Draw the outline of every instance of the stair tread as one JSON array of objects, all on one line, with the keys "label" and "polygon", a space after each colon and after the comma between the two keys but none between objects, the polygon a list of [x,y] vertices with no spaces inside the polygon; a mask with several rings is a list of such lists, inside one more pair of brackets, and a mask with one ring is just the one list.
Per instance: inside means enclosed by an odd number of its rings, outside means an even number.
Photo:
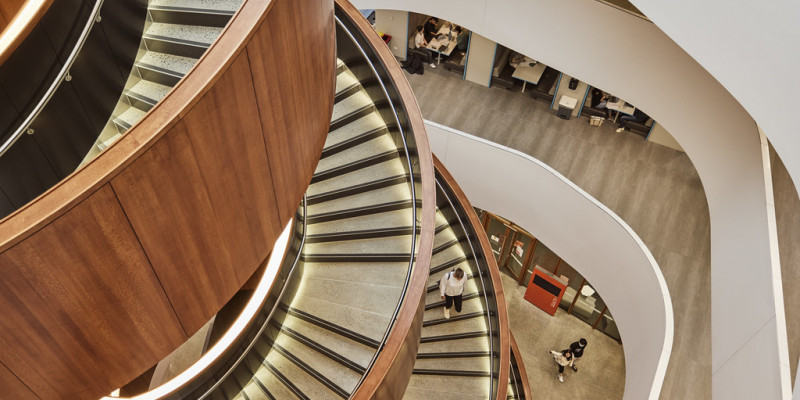
[{"label": "stair tread", "polygon": [[139,63],[145,64],[179,73],[184,75],[189,72],[196,63],[198,59],[153,51],[147,51],[138,62]]},{"label": "stair tread", "polygon": [[486,356],[474,357],[444,358],[416,359],[414,366],[414,369],[428,369],[454,371],[478,371],[490,373],[491,369],[491,357],[484,355]]},{"label": "stair tread", "polygon": [[328,388],[274,349],[271,349],[267,355],[266,360],[270,363],[304,394],[310,398],[337,398],[336,394]]},{"label": "stair tread", "polygon": [[[275,399],[298,399],[293,393],[278,380],[266,366],[260,365],[253,376],[265,387]],[[243,391],[251,400],[256,399],[263,399],[267,398],[263,391],[255,382],[255,380],[251,380],[244,388]],[[238,398],[244,398],[243,396]]]},{"label": "stair tread", "polygon": [[360,91],[334,104],[331,121],[335,121],[356,110],[373,103],[369,96],[362,89]]},{"label": "stair tread", "polygon": [[[331,212],[346,210],[353,208],[368,206],[393,201],[408,200],[412,197],[407,182],[397,184],[336,199],[308,206],[308,213],[314,215]],[[323,190],[316,193],[325,193]]]},{"label": "stair tread", "polygon": [[316,254],[399,254],[410,253],[411,249],[411,235],[400,235],[398,236],[338,241],[328,242],[306,243],[304,253],[313,255]]},{"label": "stair tread", "polygon": [[309,224],[307,234],[320,234],[350,232],[364,230],[403,227],[409,227],[415,225],[412,208],[405,208],[407,209],[396,210],[341,219],[332,221]]},{"label": "stair tread", "polygon": [[157,102],[164,98],[171,89],[170,86],[165,85],[143,79],[138,82],[128,90],[134,94],[146,97]]},{"label": "stair tread", "polygon": [[418,353],[452,352],[465,351],[489,351],[489,336],[483,336],[481,337],[477,337],[461,339],[437,341],[438,342],[420,343]]},{"label": "stair tread", "polygon": [[[460,243],[456,243],[433,255],[431,262],[431,266],[435,267],[453,259],[466,256],[463,249],[460,245]],[[434,246],[434,248],[442,244],[447,243],[447,241],[443,241]]]},{"label": "stair tread", "polygon": [[337,362],[285,334],[281,333],[277,337],[275,342],[306,364],[349,393],[351,394],[362,375],[342,366]]},{"label": "stair tread", "polygon": [[150,6],[171,7],[213,10],[236,11],[242,2],[241,0],[150,0]]},{"label": "stair tread", "polygon": [[[450,267],[445,270],[429,275],[427,286],[437,285],[442,276],[447,272],[460,268],[468,275],[473,274],[473,271],[468,261],[461,261],[461,262]],[[474,279],[470,279],[465,286],[465,291],[469,288],[475,287],[476,283],[475,284]],[[433,267],[440,265],[439,263]]]},{"label": "stair tread", "polygon": [[348,88],[355,84],[359,83],[358,79],[354,75],[349,69],[344,69],[346,70],[337,75],[335,93],[339,93],[343,90]]},{"label": "stair tread", "polygon": [[346,188],[382,179],[407,174],[401,163],[400,158],[397,158],[385,161],[363,168],[350,172],[339,175],[334,179],[328,179],[321,181],[312,183],[308,189],[308,194],[313,195]]},{"label": "stair tread", "polygon": [[[478,318],[470,318],[465,320],[453,321],[431,326],[424,326],[422,329],[422,337],[436,336],[470,332],[481,331],[486,331],[487,329],[485,316]],[[451,318],[460,315],[451,309]]]},{"label": "stair tread", "polygon": [[387,127],[377,110],[372,112],[353,121],[341,127],[330,132],[327,137],[324,148],[328,148],[367,132],[377,129]]},{"label": "stair tread", "polygon": [[[341,279],[327,279],[303,276],[303,296],[314,298],[349,307],[389,317],[394,313],[401,295],[404,282],[387,282],[383,284],[373,284],[349,281]],[[364,268],[364,274],[369,273],[369,268]]]},{"label": "stair tread", "polygon": [[[304,265],[304,277],[324,279],[339,279],[368,284],[382,284],[399,286],[403,285],[408,273],[408,262],[377,262],[371,263],[366,267],[364,263],[322,262],[306,262]],[[372,273],[365,273],[365,269],[369,269]]]},{"label": "stair tread", "polygon": [[121,113],[117,118],[118,119],[132,126],[136,124],[140,120],[143,118],[146,112],[134,107],[130,107]]},{"label": "stair tread", "polygon": [[149,36],[158,36],[187,41],[200,43],[208,45],[214,42],[221,32],[223,28],[197,25],[187,25],[155,22],[150,25],[145,34]]},{"label": "stair tread", "polygon": [[292,307],[308,313],[352,331],[377,341],[381,340],[390,322],[390,318],[386,316],[370,312],[357,308],[334,303],[307,296],[303,296],[302,292],[293,300]]},{"label": "stair tread", "polygon": [[[461,313],[456,313],[453,306],[450,310],[451,316],[455,316],[477,312],[485,313],[485,310],[480,297],[471,299],[462,301],[462,309]],[[440,307],[436,307],[425,311],[423,321],[429,321],[443,318],[443,309]],[[428,298],[435,297],[437,301],[442,301],[437,293],[428,294]],[[464,291],[468,293],[476,293],[473,291]]]},{"label": "stair tread", "polygon": [[343,337],[313,324],[296,317],[289,315],[285,317],[283,326],[290,328],[325,347],[332,351],[344,356],[348,359],[363,367],[368,365],[375,353],[375,349],[365,345]]},{"label": "stair tread", "polygon": [[[438,400],[465,399],[489,399],[490,377],[464,377],[412,374],[404,399],[430,399],[434,398]],[[436,390],[433,388],[441,388],[444,390]]]},{"label": "stair tread", "polygon": [[330,156],[320,159],[315,172],[322,172],[348,164],[362,160],[372,156],[384,153],[388,151],[398,150],[393,140],[389,134],[384,134],[377,137]]}]

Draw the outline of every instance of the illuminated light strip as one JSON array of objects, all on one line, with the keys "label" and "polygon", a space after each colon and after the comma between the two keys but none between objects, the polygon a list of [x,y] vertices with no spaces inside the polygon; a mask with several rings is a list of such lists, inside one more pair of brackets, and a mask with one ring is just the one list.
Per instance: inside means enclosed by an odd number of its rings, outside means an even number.
[{"label": "illuminated light strip", "polygon": [[44,4],[46,0],[28,0],[20,11],[16,15],[0,36],[0,54],[5,53],[20,34],[28,25],[31,19],[37,14]]},{"label": "illuminated light strip", "polygon": [[[288,250],[289,241],[293,223],[293,219],[290,220],[276,241],[269,259],[265,272],[254,293],[242,312],[233,324],[216,344],[194,364],[171,380],[152,390],[128,399],[135,400],[150,400],[162,398],[187,384],[214,363],[221,354],[241,335],[247,325],[258,312],[268,294],[282,263],[284,256]],[[104,397],[100,400],[113,400],[120,399],[119,397]],[[284,249],[280,252],[275,250]]]}]

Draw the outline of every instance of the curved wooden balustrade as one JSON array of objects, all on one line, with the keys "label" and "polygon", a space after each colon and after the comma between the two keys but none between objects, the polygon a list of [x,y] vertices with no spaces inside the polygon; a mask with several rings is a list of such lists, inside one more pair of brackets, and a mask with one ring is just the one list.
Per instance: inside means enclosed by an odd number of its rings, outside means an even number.
[{"label": "curved wooden balustrade", "polygon": [[[481,250],[486,257],[490,277],[494,291],[494,299],[498,307],[497,312],[499,335],[499,361],[496,367],[498,384],[496,399],[505,399],[507,395],[507,386],[509,374],[511,341],[506,303],[498,265],[492,251],[488,238],[485,234],[477,234]],[[478,231],[482,231],[481,223],[471,204],[457,183],[441,162],[434,155],[434,165],[437,173],[442,177],[466,212],[469,219],[468,223]]]},{"label": "curved wooden balustrade", "polygon": [[374,30],[355,7],[345,0],[336,0],[336,5],[351,22],[356,26],[386,72],[390,81],[386,84],[393,87],[403,105],[403,109],[408,125],[405,129],[413,134],[419,159],[420,177],[415,177],[421,187],[423,203],[421,215],[421,229],[416,262],[411,274],[405,299],[389,336],[369,373],[351,398],[356,399],[400,399],[409,381],[415,361],[420,338],[424,311],[426,287],[433,247],[433,241],[435,226],[435,182],[433,164],[423,119],[411,88],[395,58]]},{"label": "curved wooden balustrade", "polygon": [[0,385],[4,398],[97,398],[128,382],[175,349],[221,308],[264,261],[278,235],[295,210],[313,175],[329,126],[334,93],[335,63],[333,3],[325,0],[247,0],[214,45],[180,84],[138,124],[97,158],[0,223],[0,307],[5,311],[0,323]]},{"label": "curved wooden balustrade", "polygon": [[[0,65],[6,60],[26,38],[49,8],[54,0],[2,0],[0,4],[0,32]],[[15,20],[18,16],[19,20]]]},{"label": "curved wooden balustrade", "polygon": [[515,360],[517,368],[519,372],[519,376],[524,395],[523,399],[532,399],[531,394],[530,382],[528,380],[527,373],[523,361],[523,357],[519,349],[512,333],[509,330],[509,335],[511,352],[512,356]]}]

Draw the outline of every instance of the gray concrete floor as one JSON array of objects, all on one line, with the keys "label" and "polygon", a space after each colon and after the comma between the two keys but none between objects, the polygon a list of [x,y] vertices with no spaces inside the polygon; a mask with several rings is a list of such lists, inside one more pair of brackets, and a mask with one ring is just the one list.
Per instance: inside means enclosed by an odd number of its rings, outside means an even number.
[{"label": "gray concrete floor", "polygon": [[[606,400],[622,398],[625,380],[624,376],[625,368],[623,348],[618,342],[559,308],[553,317],[522,298],[527,289],[503,272],[502,280],[507,300],[510,326],[522,355],[534,399],[567,399]],[[577,365],[578,372],[565,368],[563,384],[557,380],[557,365],[549,354],[549,350],[562,350],[568,348],[569,344],[582,338],[587,339],[587,346],[583,356]]]},{"label": "gray concrete floor", "polygon": [[[661,395],[665,399],[711,398],[710,281],[710,229],[707,203],[699,177],[685,153],[646,141],[640,136],[628,132],[616,133],[615,126],[607,123],[600,127],[591,127],[585,118],[560,120],[549,109],[549,104],[532,99],[527,93],[512,92],[501,88],[489,88],[462,80],[460,75],[441,69],[432,70],[426,66],[425,75],[407,75],[426,119],[523,151],[545,162],[587,191],[624,219],[644,241],[661,267],[671,293],[675,316],[675,334],[672,355]],[[566,383],[555,391],[552,369],[539,364],[549,362],[544,351],[562,343],[530,342],[538,335],[549,337],[548,329],[560,325],[552,322],[533,332],[515,320],[527,307],[509,305],[514,335],[520,344],[537,355],[525,358],[536,399],[571,389]],[[625,371],[623,362],[604,364],[602,376],[581,378],[581,373],[566,377],[592,390],[571,398],[610,398],[621,397]],[[586,353],[594,358],[622,358],[622,348],[616,354],[610,347]],[[557,317],[551,321],[568,323],[573,319]],[[560,335],[553,337],[566,342],[573,338]],[[587,326],[575,320],[577,330]]]}]

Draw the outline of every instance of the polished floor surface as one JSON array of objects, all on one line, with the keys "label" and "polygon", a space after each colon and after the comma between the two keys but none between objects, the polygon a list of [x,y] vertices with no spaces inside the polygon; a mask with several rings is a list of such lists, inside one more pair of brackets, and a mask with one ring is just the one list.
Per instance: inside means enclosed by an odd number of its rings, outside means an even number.
[{"label": "polished floor surface", "polygon": [[[507,300],[510,327],[520,350],[529,380],[533,399],[563,399],[602,400],[620,399],[623,395],[625,366],[623,348],[618,342],[559,308],[553,317],[522,298],[527,288],[518,285],[514,279],[505,273],[501,274]],[[577,372],[565,367],[563,384],[557,380],[557,365],[548,351],[565,349],[581,338],[587,339],[587,346],[577,366]]]}]

